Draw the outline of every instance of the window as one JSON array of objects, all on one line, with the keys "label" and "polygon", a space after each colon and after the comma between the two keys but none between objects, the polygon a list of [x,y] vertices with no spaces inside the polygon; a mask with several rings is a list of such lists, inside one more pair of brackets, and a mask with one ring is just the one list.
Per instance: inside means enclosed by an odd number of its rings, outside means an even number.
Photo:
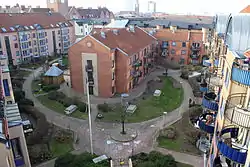
[{"label": "window", "polygon": [[46,37],[46,43],[48,43],[48,39]]},{"label": "window", "polygon": [[8,79],[4,79],[3,82],[4,89],[5,95],[6,96],[10,96],[10,91],[9,86]]},{"label": "window", "polygon": [[175,50],[173,48],[171,51],[171,54],[175,54]]},{"label": "window", "polygon": [[0,51],[0,55],[3,55],[3,51]]},{"label": "window", "polygon": [[226,69],[226,73],[225,80],[225,84],[226,88],[228,88],[229,80],[229,72],[227,68]]},{"label": "window", "polygon": [[16,56],[20,56],[20,52],[18,51],[16,51]]},{"label": "window", "polygon": [[176,42],[172,42],[172,46],[176,46]]},{"label": "window", "polygon": [[14,46],[16,48],[18,48],[18,43],[15,43]]},{"label": "window", "polygon": [[83,29],[81,27],[81,33],[83,33]]},{"label": "window", "polygon": [[186,47],[186,42],[182,42],[182,47]]},{"label": "window", "polygon": [[11,145],[13,152],[15,160],[17,158],[23,157],[22,156],[22,155],[20,143],[19,138],[14,138],[16,139],[11,139]]},{"label": "window", "polygon": [[116,79],[115,78],[115,74],[116,73],[112,72],[112,80]]},{"label": "window", "polygon": [[58,43],[59,47],[61,47],[61,43]]},{"label": "window", "polygon": [[36,38],[36,34],[34,32],[33,34],[33,38]]},{"label": "window", "polygon": [[37,52],[37,48],[35,48],[35,52]]},{"label": "window", "polygon": [[58,30],[58,34],[60,34],[60,30]]},{"label": "window", "polygon": [[116,61],[112,60],[112,69],[115,65],[115,62]]},{"label": "window", "polygon": [[115,92],[115,88],[116,87],[112,86],[112,94],[116,93]]},{"label": "window", "polygon": [[36,41],[34,41],[34,45],[36,45]]},{"label": "window", "polygon": [[31,41],[28,42],[29,46],[31,46]]},{"label": "window", "polygon": [[45,36],[47,36],[47,32],[45,32]]},{"label": "window", "polygon": [[186,54],[186,50],[181,50],[181,55],[185,55]]},{"label": "window", "polygon": [[29,49],[29,52],[32,53],[32,49]]},{"label": "window", "polygon": [[92,60],[87,60],[87,64],[88,66],[92,66]]},{"label": "window", "polygon": [[13,41],[16,41],[17,40],[17,36],[15,35],[13,35]]}]

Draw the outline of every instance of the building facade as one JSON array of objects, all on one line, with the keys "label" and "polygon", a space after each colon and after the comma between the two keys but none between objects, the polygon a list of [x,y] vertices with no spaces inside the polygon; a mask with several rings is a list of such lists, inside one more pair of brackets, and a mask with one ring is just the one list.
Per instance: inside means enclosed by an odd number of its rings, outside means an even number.
[{"label": "building facade", "polygon": [[19,111],[17,103],[15,103],[11,82],[8,66],[8,58],[1,55],[0,63],[1,61],[0,76],[1,85],[0,88],[0,126],[0,153],[1,151],[0,160],[0,166],[7,167],[15,167],[19,166],[26,167],[31,167],[29,156],[26,144],[25,136],[24,136],[22,120]]},{"label": "building facade", "polygon": [[[219,91],[212,90],[208,88],[204,89],[208,85],[201,85],[201,89],[204,90],[204,96],[201,104],[206,108],[205,114],[212,110],[215,112],[211,115],[213,118],[213,124],[209,125],[200,123],[200,128],[210,134],[211,144],[211,149],[210,147],[207,166],[211,167],[216,166],[226,166],[245,167],[249,167],[250,163],[250,155],[249,153],[250,147],[249,143],[250,139],[249,133],[250,123],[249,109],[250,91],[249,87],[250,83],[250,75],[249,68],[250,64],[249,49],[250,28],[248,24],[250,22],[250,18],[248,14],[234,14],[236,15],[218,16],[216,26],[213,45],[214,49],[214,56],[218,58],[218,65],[215,71],[213,69],[213,75],[219,78],[220,82]],[[208,67],[212,67],[212,65],[208,63]]]},{"label": "building facade", "polygon": [[[137,86],[151,70],[153,61],[153,50],[156,44],[156,39],[141,29],[136,27],[129,27],[131,28],[115,29],[86,36],[80,41],[70,47],[69,52],[71,83],[74,90],[86,93],[87,80],[89,83],[89,91],[91,95],[106,97],[111,97],[116,93],[125,93]],[[140,40],[140,42],[136,41]]]},{"label": "building facade", "polygon": [[54,55],[57,54],[67,54],[69,46],[75,41],[74,29],[71,23],[68,22],[61,14],[57,13],[27,13],[23,14],[0,14],[0,55],[4,55],[8,57],[9,64],[17,65],[23,62],[29,61],[33,59],[37,59],[41,57]]}]

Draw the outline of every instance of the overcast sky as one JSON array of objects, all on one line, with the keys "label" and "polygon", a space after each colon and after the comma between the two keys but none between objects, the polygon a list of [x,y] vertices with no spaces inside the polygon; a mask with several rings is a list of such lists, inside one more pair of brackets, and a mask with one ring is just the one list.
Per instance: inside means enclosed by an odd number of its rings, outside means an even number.
[{"label": "overcast sky", "polygon": [[[239,12],[243,8],[248,5],[250,5],[250,0],[154,0],[157,4],[156,6],[157,12],[178,13],[186,13],[198,14],[207,13],[211,14],[218,13],[232,13]],[[68,0],[70,6],[83,7],[85,8],[90,7],[94,8],[98,6],[105,6],[114,12],[117,12],[123,10],[133,10],[134,6],[136,0]],[[2,6],[9,5],[14,6],[17,2],[20,5],[26,5],[26,6],[30,5],[35,6],[39,5],[42,7],[46,7],[47,0],[0,0],[0,5]],[[140,6],[140,12],[147,12],[147,2],[150,0],[139,0]]]}]

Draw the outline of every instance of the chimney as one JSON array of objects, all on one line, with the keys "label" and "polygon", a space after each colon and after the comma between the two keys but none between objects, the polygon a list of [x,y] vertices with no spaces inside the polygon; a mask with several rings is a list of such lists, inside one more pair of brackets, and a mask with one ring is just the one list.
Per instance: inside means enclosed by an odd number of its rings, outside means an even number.
[{"label": "chimney", "polygon": [[118,35],[118,29],[114,29],[113,32],[115,35]]},{"label": "chimney", "polygon": [[135,32],[135,28],[134,25],[129,25],[129,31],[131,32]]},{"label": "chimney", "polygon": [[21,5],[21,10],[25,10],[25,5]]},{"label": "chimney", "polygon": [[106,35],[104,31],[101,31],[101,36],[102,38],[106,38]]}]

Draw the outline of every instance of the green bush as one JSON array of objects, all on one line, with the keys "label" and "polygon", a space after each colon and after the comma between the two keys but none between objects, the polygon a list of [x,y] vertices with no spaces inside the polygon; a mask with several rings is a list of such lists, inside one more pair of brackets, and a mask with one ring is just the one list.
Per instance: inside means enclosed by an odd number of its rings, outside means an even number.
[{"label": "green bush", "polygon": [[109,112],[111,108],[110,109],[109,105],[106,103],[102,104],[98,104],[98,106],[97,106],[99,111],[105,112]]},{"label": "green bush", "polygon": [[79,102],[77,105],[79,109],[80,112],[86,112],[87,104],[83,103],[84,102]]},{"label": "green bush", "polygon": [[21,99],[18,103],[18,105],[27,105],[34,106],[34,102],[32,100],[28,99],[24,98],[26,99]]},{"label": "green bush", "polygon": [[64,103],[61,103],[65,106],[63,107],[68,107],[73,104],[73,100],[71,98],[65,97],[67,98],[64,98],[62,102]]},{"label": "green bush", "polygon": [[20,100],[25,98],[25,92],[20,89],[16,89],[12,92],[14,93],[14,97],[16,101],[17,102],[21,101]]},{"label": "green bush", "polygon": [[66,97],[64,93],[55,91],[51,91],[50,93],[49,91],[48,98],[51,100],[58,100],[56,101],[62,100]]},{"label": "green bush", "polygon": [[46,85],[48,86],[43,86],[43,91],[48,92],[54,90],[58,90],[60,87],[60,85]]}]

